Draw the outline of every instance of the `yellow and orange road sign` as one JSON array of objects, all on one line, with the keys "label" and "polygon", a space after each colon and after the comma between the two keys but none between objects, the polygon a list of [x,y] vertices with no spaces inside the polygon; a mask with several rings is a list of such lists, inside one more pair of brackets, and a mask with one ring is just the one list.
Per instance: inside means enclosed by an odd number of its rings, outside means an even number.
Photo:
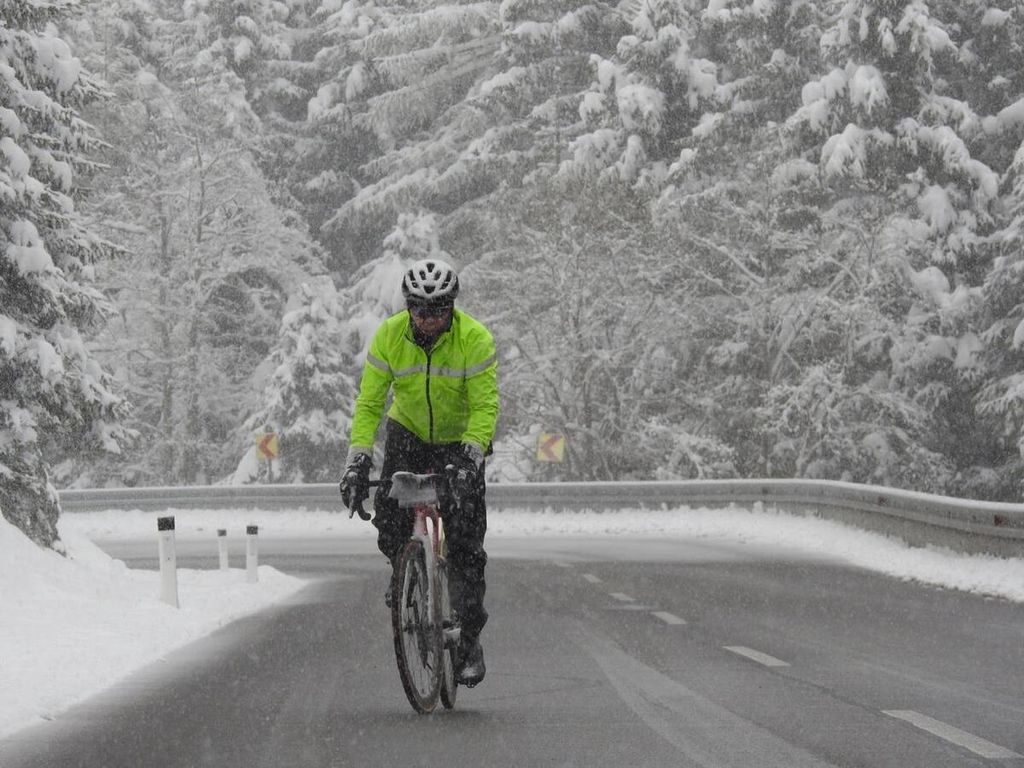
[{"label": "yellow and orange road sign", "polygon": [[256,436],[256,442],[257,454],[259,458],[269,460],[276,459],[279,454],[279,445],[278,436],[274,433],[268,432]]},{"label": "yellow and orange road sign", "polygon": [[565,461],[566,440],[564,435],[556,433],[545,433],[543,432],[539,434],[537,444],[537,461],[554,462],[560,463]]}]

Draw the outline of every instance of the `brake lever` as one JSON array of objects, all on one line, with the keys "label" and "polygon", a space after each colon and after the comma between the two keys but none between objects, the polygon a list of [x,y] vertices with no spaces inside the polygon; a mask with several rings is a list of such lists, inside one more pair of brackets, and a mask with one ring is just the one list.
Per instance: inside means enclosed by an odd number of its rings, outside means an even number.
[{"label": "brake lever", "polygon": [[[362,499],[352,507],[349,511],[349,519],[352,519],[353,515],[357,513],[362,521],[369,521],[372,515],[364,510],[363,505],[365,499]],[[368,487],[373,487],[381,485],[383,481],[380,478],[375,480],[370,480],[367,484]]]},{"label": "brake lever", "polygon": [[371,515],[363,509],[363,501],[361,500],[351,509],[349,511],[349,519],[351,519],[356,512],[359,516],[363,521],[368,521],[371,519]]}]

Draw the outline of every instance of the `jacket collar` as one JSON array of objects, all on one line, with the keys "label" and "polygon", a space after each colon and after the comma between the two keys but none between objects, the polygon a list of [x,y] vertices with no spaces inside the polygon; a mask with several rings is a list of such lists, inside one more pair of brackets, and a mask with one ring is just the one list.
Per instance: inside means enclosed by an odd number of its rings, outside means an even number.
[{"label": "jacket collar", "polygon": [[404,310],[406,317],[406,324],[404,334],[405,338],[412,343],[423,348],[425,352],[431,353],[443,345],[451,335],[458,322],[459,312],[458,308],[453,308],[452,316],[448,325],[437,337],[429,348],[424,347],[416,340],[412,317],[408,310]]}]

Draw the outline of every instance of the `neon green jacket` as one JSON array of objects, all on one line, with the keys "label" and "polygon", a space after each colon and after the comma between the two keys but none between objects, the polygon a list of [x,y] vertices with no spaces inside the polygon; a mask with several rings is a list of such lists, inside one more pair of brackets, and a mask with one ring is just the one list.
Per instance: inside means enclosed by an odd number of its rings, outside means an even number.
[{"label": "neon green jacket", "polygon": [[387,415],[428,443],[467,442],[484,451],[491,445],[498,417],[497,360],[493,338],[485,326],[464,312],[455,308],[450,328],[437,339],[429,354],[414,341],[408,311],[402,311],[385,320],[374,336],[367,354],[352,421],[350,451],[371,453],[375,437],[386,403],[388,392],[393,386],[393,401]]}]

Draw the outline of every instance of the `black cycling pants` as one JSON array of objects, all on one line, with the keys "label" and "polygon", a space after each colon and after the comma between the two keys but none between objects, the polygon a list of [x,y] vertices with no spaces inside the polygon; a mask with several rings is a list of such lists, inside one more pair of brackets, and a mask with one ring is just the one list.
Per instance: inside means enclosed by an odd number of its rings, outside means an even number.
[{"label": "black cycling pants", "polygon": [[[464,500],[460,509],[447,502],[441,505],[450,569],[450,587],[453,610],[460,619],[464,638],[468,642],[476,638],[487,621],[488,615],[484,607],[486,553],[483,546],[487,524],[484,477],[481,471],[478,484],[473,494]],[[407,471],[417,473],[441,473],[461,449],[460,443],[432,444],[424,443],[414,434],[390,418],[386,424],[386,435],[381,479],[390,478],[395,471]],[[412,516],[408,510],[400,510],[395,500],[388,498],[390,482],[385,481],[377,490],[374,500],[375,516],[372,523],[378,530],[378,548],[393,563],[412,533]]]}]

